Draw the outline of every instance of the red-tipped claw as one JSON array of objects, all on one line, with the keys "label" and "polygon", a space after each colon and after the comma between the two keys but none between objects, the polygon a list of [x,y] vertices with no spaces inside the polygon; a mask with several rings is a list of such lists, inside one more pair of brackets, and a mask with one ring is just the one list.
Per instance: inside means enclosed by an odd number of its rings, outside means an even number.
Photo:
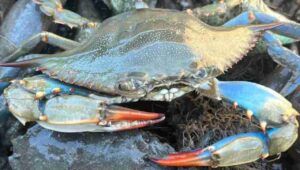
[{"label": "red-tipped claw", "polygon": [[157,113],[151,112],[147,112],[130,109],[118,106],[108,106],[105,110],[105,122],[110,122],[110,125],[109,125],[111,129],[115,129],[112,131],[119,131],[133,129],[144,127],[158,123],[164,120],[165,118],[164,114]]},{"label": "red-tipped claw", "polygon": [[148,120],[152,120],[164,117],[164,114],[157,113],[151,112],[140,111],[132,109],[122,107],[118,106],[109,106],[108,111],[106,115],[106,120],[109,121],[115,122],[116,121],[127,121]]},{"label": "red-tipped claw", "polygon": [[154,162],[161,165],[166,166],[175,166],[179,167],[184,166],[211,166],[211,162],[210,159],[201,158],[200,155],[201,154],[205,151],[203,150],[197,150],[190,152],[186,152],[180,153],[170,154],[165,158],[160,159],[152,158],[150,159]]},{"label": "red-tipped claw", "polygon": [[269,153],[267,142],[267,138],[264,133],[258,132],[254,132],[252,133],[245,133],[239,134],[232,136],[227,137],[209,146],[204,149],[199,149],[194,151],[181,153],[171,154],[165,158],[159,159],[150,159],[154,162],[160,165],[167,166],[200,166],[221,167],[238,165],[246,163],[255,161],[263,156],[267,156]]}]

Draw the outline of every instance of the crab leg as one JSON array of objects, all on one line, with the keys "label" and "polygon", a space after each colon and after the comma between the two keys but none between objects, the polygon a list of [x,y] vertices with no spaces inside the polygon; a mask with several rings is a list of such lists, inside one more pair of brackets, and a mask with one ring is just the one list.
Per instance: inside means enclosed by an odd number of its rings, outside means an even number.
[{"label": "crab leg", "polygon": [[87,97],[91,95],[91,92],[87,90],[78,88],[78,87],[72,85],[66,84],[54,79],[49,78],[48,76],[42,75],[36,75],[38,76],[28,77],[21,80],[13,80],[12,83],[19,87],[21,87],[34,94],[35,94],[35,98],[36,100],[40,100],[46,98],[51,98],[52,96],[65,94],[72,95],[78,95],[85,96]]},{"label": "crab leg", "polygon": [[282,46],[279,40],[274,37],[272,33],[268,32],[267,31],[264,35],[264,40],[267,42],[268,46],[268,52],[270,55],[274,60],[275,61],[281,65],[286,67],[292,70],[292,76],[290,79],[282,89],[280,93],[286,96],[293,92],[297,87],[300,83],[300,56],[288,49]]},{"label": "crab leg", "polygon": [[96,23],[91,21],[86,18],[82,17],[79,15],[71,11],[64,9],[62,4],[60,0],[32,0],[36,3],[40,5],[40,8],[42,12],[49,16],[53,16],[56,23],[64,24],[67,25],[72,28],[73,27],[82,27],[86,26],[91,27],[95,27],[96,25]]},{"label": "crab leg", "polygon": [[61,48],[65,50],[69,50],[79,46],[80,43],[77,42],[57,35],[49,32],[42,32],[33,36],[27,40],[22,43],[18,48],[17,50],[16,50],[10,55],[4,58],[2,61],[3,62],[13,61],[17,59],[21,56],[27,53],[34,48],[41,42],[44,42]]},{"label": "crab leg", "polygon": [[[299,56],[290,50],[282,46],[281,42],[275,34],[269,31],[264,33],[263,39],[267,44],[267,49],[269,54],[275,62],[292,70],[293,74],[291,78],[283,88],[280,93],[285,96],[291,93],[299,85],[300,69],[300,56]],[[275,21],[274,17],[264,14],[260,12],[245,12],[240,15],[224,24],[227,27],[239,25],[248,25],[255,21],[266,23],[273,21]],[[287,23],[282,25],[277,28],[272,28],[276,30],[281,33],[285,36],[289,36],[299,39],[300,37],[300,25],[297,23]]]},{"label": "crab leg", "polygon": [[36,121],[43,127],[57,131],[64,132],[83,132],[87,131],[94,132],[106,132],[126,130],[139,128],[151,125],[163,121],[165,117],[163,114],[151,112],[147,112],[130,109],[114,105],[113,104],[124,101],[118,97],[100,96],[96,98],[92,95],[90,91],[56,81],[45,76],[36,76],[15,81],[3,92],[8,105],[9,109],[17,119],[18,119],[24,124],[30,121]]},{"label": "crab leg", "polygon": [[[254,18],[257,22],[264,23],[283,22],[287,23],[285,24],[280,27],[272,29],[282,35],[290,37],[299,40],[300,34],[300,24],[297,23],[274,11],[269,8],[264,2],[263,0],[243,0],[242,3],[243,7],[245,11],[253,11],[254,13],[255,18]],[[229,1],[233,1],[232,0],[229,0]],[[233,0],[234,1],[236,1],[237,0]]]},{"label": "crab leg", "polygon": [[282,21],[275,17],[264,13],[263,12],[253,11],[247,11],[245,12],[244,12],[232,19],[225,23],[223,26],[230,26],[245,25],[249,25],[252,23],[257,22],[261,23],[266,24],[277,22],[283,22],[284,24],[278,27],[273,28],[272,31],[274,31],[280,34],[294,39],[299,40],[300,36],[300,24],[297,23],[292,21],[286,22],[288,21]]},{"label": "crab leg", "polygon": [[[257,21],[255,16],[256,12],[255,13],[251,12],[243,12],[243,13],[225,23],[223,26],[228,27],[230,27],[242,25],[249,25],[253,23],[255,21]],[[288,37],[283,35],[277,35],[279,34],[270,33],[283,44],[290,44],[298,41],[299,38],[296,39]],[[286,23],[276,28],[280,30],[284,30],[288,27],[292,27],[292,26]],[[299,30],[296,30],[299,32],[300,28],[298,23],[297,26]],[[287,35],[289,34],[285,32],[287,31],[284,31],[285,35]],[[274,20],[274,22],[279,22],[275,20]],[[293,36],[297,36],[297,34],[295,35],[291,35]],[[275,29],[274,27],[273,29]]]},{"label": "crab leg", "polygon": [[[65,24],[71,27],[82,27],[86,26],[89,28],[95,29],[96,23],[92,22],[87,19],[82,17],[75,13],[71,11],[63,9],[62,4],[59,0],[32,0],[36,3],[40,5],[40,8],[42,12],[49,16],[53,16],[54,17],[56,22],[59,23]],[[77,47],[81,44],[77,42],[57,35],[49,32],[43,32],[39,33],[31,37],[27,40],[23,42],[17,50],[13,53],[7,57],[2,60],[2,62],[14,61],[15,60],[19,57],[27,53],[35,47],[41,42],[44,42],[61,48],[65,50],[69,50]],[[89,34],[91,34],[90,31]]]},{"label": "crab leg", "polygon": [[[196,8],[192,10],[192,14],[200,19],[200,20],[205,22],[209,24],[209,25],[220,26],[226,23],[227,26],[245,25],[249,25],[249,23],[253,22],[253,14],[249,12],[242,12],[241,10],[241,13],[239,17],[234,17],[238,10],[235,6],[241,5],[242,1],[237,1],[233,0],[235,1],[227,1],[225,2],[221,1],[217,3],[211,4],[205,6],[200,8]],[[299,41],[292,38],[276,34],[274,34],[280,41],[283,44],[290,44],[294,42]],[[268,12],[269,13],[282,19],[276,21],[276,22],[281,21],[281,22],[294,23],[296,23],[290,20],[289,20],[283,16],[277,14],[269,9]],[[260,53],[261,49],[263,52],[266,48],[265,44],[258,44],[259,47],[254,50]],[[260,10],[264,9],[264,11],[266,11],[265,9],[268,8],[264,3],[262,8],[260,4]]]},{"label": "crab leg", "polygon": [[[263,132],[244,133],[228,137],[206,148],[184,153],[171,154],[165,158],[161,159],[151,159],[155,162],[161,165],[168,166],[210,166],[214,167],[231,166],[252,162],[261,158],[265,158],[271,155],[275,155],[285,151],[294,143],[297,138],[298,132],[298,124],[296,117],[299,113],[295,110],[287,100],[274,91],[266,87],[254,83],[246,82],[220,82],[217,82],[218,90],[221,97],[239,105],[247,110],[247,113],[249,117],[253,116],[260,121],[263,131]],[[268,127],[274,127],[271,129],[265,129]]]},{"label": "crab leg", "polygon": [[[299,40],[300,36],[300,24],[299,24],[295,22],[289,21],[291,22],[287,22],[281,26],[276,28],[273,28],[272,31],[274,31],[282,35],[293,38]],[[271,23],[278,22],[278,19],[270,15],[266,14],[262,12],[253,12],[254,15],[257,22],[262,23]]]},{"label": "crab leg", "polygon": [[[216,0],[214,4],[210,4],[200,8],[193,9],[194,15],[204,21],[211,25],[221,25],[227,21],[233,19],[233,20],[228,22],[233,22],[236,20],[235,22],[240,24],[231,24],[234,25],[242,25],[243,21],[248,23],[248,20],[254,21],[255,20],[260,23],[264,23],[283,22],[288,24],[272,29],[277,30],[281,34],[286,35],[286,36],[295,38],[297,40],[300,34],[299,24],[272,10],[265,4],[263,0]],[[238,17],[239,19],[235,18],[237,13],[243,13]]]}]

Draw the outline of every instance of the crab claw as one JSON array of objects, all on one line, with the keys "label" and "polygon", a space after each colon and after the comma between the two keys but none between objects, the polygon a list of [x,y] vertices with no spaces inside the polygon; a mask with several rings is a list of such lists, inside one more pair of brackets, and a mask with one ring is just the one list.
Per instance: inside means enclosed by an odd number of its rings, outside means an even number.
[{"label": "crab claw", "polygon": [[[120,131],[139,128],[151,125],[163,121],[165,118],[163,114],[150,112],[144,112],[113,105],[107,105],[104,100],[96,99],[86,96],[77,95],[83,93],[79,88],[75,89],[75,94],[64,94],[63,92],[65,87],[61,84],[61,95],[53,95],[42,100],[36,100],[36,94],[29,90],[33,83],[29,83],[31,79],[26,79],[26,80],[14,82],[4,92],[5,99],[7,100],[8,106],[13,115],[24,124],[27,122],[36,121],[45,128],[61,132],[109,132]],[[43,84],[51,83],[44,88],[40,88],[45,90],[48,87],[52,87],[53,81],[48,80]],[[44,82],[42,80],[38,81],[35,78],[33,82]],[[36,77],[37,79],[42,77]]]},{"label": "crab claw", "polygon": [[[275,155],[279,153],[284,152],[295,142],[298,136],[298,123],[295,117],[300,114],[292,107],[291,103],[274,91],[266,87],[254,83],[246,82],[226,82],[216,81],[218,92],[222,98],[229,100],[246,109],[248,109],[247,114],[250,118],[252,115],[259,120],[264,131],[262,132],[245,133],[239,134],[225,138],[210,146],[201,150],[199,149],[191,152],[172,154],[162,159],[150,159],[153,161],[161,165],[168,166],[200,166],[221,167],[238,165],[252,162],[262,158],[264,159],[270,155]],[[268,126],[273,128],[266,127],[268,122],[272,126]]]},{"label": "crab claw", "polygon": [[200,149],[201,150],[197,150],[189,152],[178,153],[170,154],[165,158],[161,159],[151,158],[152,161],[158,164],[165,166],[210,166],[210,162],[209,159],[202,159],[198,156],[205,151]]},{"label": "crab claw", "polygon": [[219,92],[222,98],[228,100],[232,102],[236,102],[238,105],[247,110],[248,113],[258,119],[264,131],[268,125],[275,126],[282,125],[289,122],[295,123],[294,117],[300,114],[295,110],[290,102],[282,96],[273,90],[264,86],[255,83],[239,81],[229,81],[225,82],[219,81],[217,83]]},{"label": "crab claw", "polygon": [[[165,118],[163,114],[156,113],[150,112],[146,112],[125,108],[120,106],[110,105],[106,105],[99,107],[99,102],[93,99],[81,96],[73,95],[66,96],[58,96],[47,101],[45,105],[44,114],[48,118],[45,120],[37,122],[46,128],[51,129],[56,131],[67,132],[82,132],[86,131],[95,132],[107,132],[122,131],[126,130],[135,129],[148,126],[158,123],[164,120]],[[79,105],[76,103],[82,103]],[[61,109],[62,107],[67,109]]]},{"label": "crab claw", "polygon": [[199,149],[194,151],[188,152],[171,154],[166,157],[161,159],[151,158],[152,161],[158,164],[165,166],[204,166],[219,167],[236,165],[254,161],[258,159],[267,157],[268,155],[267,139],[263,133],[258,132],[256,133],[249,133],[239,134],[234,136],[228,137],[204,149]]},{"label": "crab claw", "polygon": [[[120,131],[125,130],[134,129],[143,127],[158,123],[164,120],[165,118],[164,114],[149,112],[140,111],[123,107],[117,106],[111,105],[113,106],[108,106],[105,110],[105,115],[106,115],[103,121],[102,122],[107,123],[108,121],[111,126],[120,127],[115,131]],[[102,123],[100,122],[99,122],[100,125]]]}]

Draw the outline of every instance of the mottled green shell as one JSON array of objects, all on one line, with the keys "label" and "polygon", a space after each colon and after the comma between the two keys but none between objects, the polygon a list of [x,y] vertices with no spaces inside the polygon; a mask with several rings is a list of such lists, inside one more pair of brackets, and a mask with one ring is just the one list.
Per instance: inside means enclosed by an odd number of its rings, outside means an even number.
[{"label": "mottled green shell", "polygon": [[166,82],[172,84],[190,77],[198,72],[198,70],[206,70],[206,68],[214,68],[218,71],[213,71],[207,78],[205,73],[203,79],[213,77],[230,67],[233,63],[238,61],[249,49],[255,41],[256,32],[247,27],[227,28],[217,28],[208,26],[193,16],[183,12],[159,9],[142,9],[124,13],[108,19],[101,24],[94,35],[93,38],[78,48],[58,54],[53,57],[37,60],[38,65],[42,68],[43,72],[63,81],[94,89],[101,92],[112,93],[117,93],[115,89],[119,82],[125,80],[139,80],[142,85],[149,86]]}]

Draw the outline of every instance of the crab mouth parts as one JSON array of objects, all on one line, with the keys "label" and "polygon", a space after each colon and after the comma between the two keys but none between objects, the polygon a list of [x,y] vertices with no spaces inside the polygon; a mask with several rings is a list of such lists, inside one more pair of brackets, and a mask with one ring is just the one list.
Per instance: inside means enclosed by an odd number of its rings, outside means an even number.
[{"label": "crab mouth parts", "polygon": [[193,89],[193,88],[185,84],[174,84],[170,86],[161,86],[153,88],[153,90],[145,97],[153,100],[162,101],[170,101],[187,93],[194,90]]}]

